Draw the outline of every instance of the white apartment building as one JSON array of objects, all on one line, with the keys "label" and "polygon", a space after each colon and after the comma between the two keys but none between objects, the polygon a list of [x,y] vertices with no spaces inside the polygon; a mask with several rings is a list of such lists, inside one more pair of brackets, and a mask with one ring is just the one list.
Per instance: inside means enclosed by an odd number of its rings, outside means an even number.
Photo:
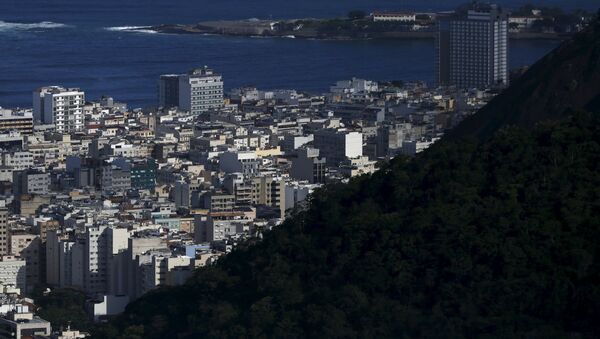
[{"label": "white apartment building", "polygon": [[14,286],[18,288],[22,291],[26,291],[26,261],[16,257],[12,256],[5,255],[5,256],[0,257],[0,285],[10,285]]},{"label": "white apartment building", "polygon": [[15,170],[24,170],[34,166],[34,157],[32,153],[28,151],[15,151],[17,152],[6,153],[2,153],[2,165],[5,166],[10,167]]},{"label": "white apartment building", "polygon": [[127,281],[127,266],[128,262],[125,260],[129,242],[129,234],[127,229],[123,228],[107,228],[106,231],[107,238],[106,239],[107,254],[106,261],[106,277],[107,284],[106,289],[106,293],[111,293],[124,292],[128,283]]},{"label": "white apartment building", "polygon": [[87,227],[84,240],[83,273],[84,291],[87,293],[97,293],[104,294],[108,289],[111,276],[112,260],[113,255],[119,253],[119,251],[127,249],[128,234],[126,229],[115,229],[105,226]]},{"label": "white apartment building", "polygon": [[71,287],[81,289],[86,293],[95,294],[105,294],[110,289],[123,284],[119,279],[128,279],[123,273],[122,267],[118,267],[113,260],[116,255],[127,250],[129,236],[126,229],[114,228],[106,226],[87,227],[86,232],[75,240],[71,240],[67,237],[62,237],[59,231],[48,232],[46,248],[46,279],[48,284],[59,287]]},{"label": "white apartment building", "polygon": [[226,173],[242,173],[245,175],[252,176],[258,174],[259,166],[260,162],[257,155],[254,151],[232,151],[228,152],[224,152],[219,155],[219,170],[220,170]]},{"label": "white apartment building", "polygon": [[130,170],[126,169],[113,165],[108,165],[102,167],[100,180],[102,189],[106,191],[123,191],[131,188],[131,174]]},{"label": "white apartment building", "polygon": [[278,208],[283,219],[285,212],[285,182],[282,177],[268,176],[263,176],[244,179],[244,176],[239,173],[233,173],[226,178],[224,182],[225,187],[229,193],[235,195],[236,204],[241,205],[260,205]]},{"label": "white apartment building", "polygon": [[323,129],[315,132],[314,137],[314,146],[319,149],[321,156],[326,158],[326,162],[328,166],[339,166],[340,163],[348,158],[352,158],[361,157],[363,154],[363,137],[361,132],[352,132],[344,130],[328,129]]},{"label": "white apartment building", "polygon": [[192,272],[193,264],[192,258],[185,256],[170,256],[172,257],[154,256],[152,262],[154,280],[157,284],[156,286],[164,285],[169,286],[174,286],[179,285],[185,282],[186,278],[189,278]]},{"label": "white apartment building", "polygon": [[341,174],[347,177],[353,177],[365,174],[371,174],[375,172],[375,161],[371,161],[367,156],[363,156],[355,158],[349,159],[344,160],[341,164],[340,169]]},{"label": "white apartment building", "polygon": [[85,96],[84,92],[76,88],[66,88],[58,86],[41,87],[33,92],[33,112],[35,121],[44,124],[53,124],[57,132],[62,133],[82,132],[84,128],[84,119],[83,108],[85,104]]},{"label": "white apartment building", "polygon": [[227,237],[242,233],[249,233],[252,225],[252,221],[241,217],[224,220],[215,219],[210,216],[204,220],[200,219],[196,219],[195,232],[195,242],[207,242],[218,241],[226,239]]},{"label": "white apartment building", "polygon": [[155,250],[144,256],[144,263],[140,265],[139,270],[140,272],[139,289],[143,294],[159,286],[174,286],[182,284],[186,279],[190,277],[193,270],[193,262],[192,258],[185,256],[171,256],[168,250],[159,251]]},{"label": "white apartment building", "polygon": [[379,90],[379,86],[377,82],[369,80],[356,78],[352,78],[351,80],[347,80],[337,81],[335,85],[330,87],[330,92],[334,94],[345,94],[364,93],[368,93],[375,92]]},{"label": "white apartment building", "polygon": [[35,286],[40,282],[39,276],[40,268],[40,257],[39,252],[41,244],[39,235],[25,233],[17,234],[13,232],[10,237],[10,255],[20,258],[26,262],[26,279],[28,291],[32,291]]},{"label": "white apartment building", "polygon": [[197,115],[215,108],[219,108],[223,106],[223,83],[222,76],[213,72],[213,70],[206,67],[193,70],[179,77],[179,108],[188,111],[192,114]]}]

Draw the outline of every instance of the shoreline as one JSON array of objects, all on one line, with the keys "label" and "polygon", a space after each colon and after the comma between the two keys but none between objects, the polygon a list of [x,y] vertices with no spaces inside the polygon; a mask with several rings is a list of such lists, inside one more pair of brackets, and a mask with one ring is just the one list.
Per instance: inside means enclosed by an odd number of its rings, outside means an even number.
[{"label": "shoreline", "polygon": [[[435,39],[436,32],[430,29],[419,31],[369,31],[340,34],[326,33],[319,31],[320,25],[328,21],[321,19],[298,19],[294,20],[278,21],[256,20],[206,21],[188,25],[174,24],[167,24],[134,28],[121,30],[133,32],[140,31],[151,31],[156,33],[171,34],[204,35],[212,35],[236,37],[271,37],[299,39],[345,41],[376,40],[394,40]],[[573,35],[571,34],[526,32],[509,32],[509,39],[514,40],[565,40]],[[277,25],[296,25],[297,29],[278,29]],[[304,23],[310,24],[312,27],[305,27]]]}]

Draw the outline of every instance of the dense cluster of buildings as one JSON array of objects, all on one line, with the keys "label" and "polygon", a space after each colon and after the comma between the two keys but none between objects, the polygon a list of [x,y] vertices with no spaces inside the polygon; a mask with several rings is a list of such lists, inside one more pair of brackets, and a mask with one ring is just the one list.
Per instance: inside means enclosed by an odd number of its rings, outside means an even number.
[{"label": "dense cluster of buildings", "polygon": [[[486,45],[483,54],[505,54],[495,46],[497,20],[496,14],[467,13],[467,17],[450,24],[450,72],[464,74],[450,86],[429,89],[424,83],[384,83],[355,78],[335,83],[327,93],[315,95],[292,90],[262,90],[252,87],[236,88],[224,94],[223,77],[206,66],[184,74],[159,76],[157,109],[133,109],[106,96],[91,102],[81,89],[52,86],[34,90],[32,109],[0,110],[0,284],[27,296],[37,286],[78,289],[89,297],[86,308],[95,320],[121,312],[127,304],[156,287],[181,285],[197,268],[212,264],[246,238],[261,238],[263,232],[281,224],[292,210],[305,208],[309,194],[322,185],[374,172],[377,163],[401,155],[413,156],[438,140],[444,132],[475,112],[496,94],[483,88],[498,82],[497,74],[504,78],[506,65],[492,58],[483,62],[475,44]],[[46,327],[37,318],[27,315],[30,323]],[[474,67],[485,67],[489,73],[477,72]],[[454,66],[455,52],[463,61]],[[462,44],[460,39],[466,35],[472,36]],[[17,314],[14,308],[6,314]]]},{"label": "dense cluster of buildings", "polygon": [[195,268],[212,263],[246,237],[260,237],[262,232],[280,224],[291,210],[302,207],[308,195],[323,184],[374,172],[378,161],[384,161],[401,154],[413,155],[428,147],[448,129],[483,105],[494,94],[486,91],[446,89],[429,90],[423,83],[389,84],[357,79],[336,82],[326,94],[311,95],[293,90],[259,90],[251,87],[234,89],[224,97],[222,77],[206,67],[181,75],[161,76],[159,82],[161,108],[149,111],[132,109],[107,97],[87,102],[83,90],[52,86],[35,90],[32,110],[2,110],[2,117],[6,123],[0,127],[0,283],[28,292],[40,285],[81,290],[90,297],[89,311],[96,318],[119,312],[129,302],[158,286],[180,284],[193,274]]},{"label": "dense cluster of buildings", "polygon": [[38,286],[79,289],[88,295],[90,315],[96,318],[120,312],[126,304],[158,286],[180,284],[190,277],[195,268],[211,264],[245,238],[254,237],[280,224],[291,210],[302,207],[308,195],[323,184],[374,172],[378,163],[402,154],[413,155],[428,147],[447,130],[488,101],[494,93],[479,90],[429,89],[422,83],[392,84],[356,79],[336,82],[326,94],[311,95],[293,90],[260,90],[252,87],[234,89],[224,96],[222,77],[206,67],[183,75],[161,76],[159,82],[161,107],[155,110],[130,109],[106,96],[97,101],[86,101],[83,90],[55,86],[40,88],[34,92],[33,109],[1,110],[4,123],[0,131],[0,283],[18,288],[26,294]]}]

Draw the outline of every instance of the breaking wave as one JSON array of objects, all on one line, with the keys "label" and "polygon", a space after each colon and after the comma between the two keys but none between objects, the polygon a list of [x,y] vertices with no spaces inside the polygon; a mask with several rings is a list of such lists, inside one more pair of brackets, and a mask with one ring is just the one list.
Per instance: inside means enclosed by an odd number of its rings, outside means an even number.
[{"label": "breaking wave", "polygon": [[109,31],[124,32],[129,32],[146,33],[153,34],[158,33],[155,31],[148,28],[150,27],[144,26],[117,26],[115,27],[107,27],[104,29]]},{"label": "breaking wave", "polygon": [[0,21],[0,32],[20,31],[39,30],[54,29],[67,27],[69,26],[61,23],[57,23],[49,21],[45,21],[36,23],[20,23]]}]

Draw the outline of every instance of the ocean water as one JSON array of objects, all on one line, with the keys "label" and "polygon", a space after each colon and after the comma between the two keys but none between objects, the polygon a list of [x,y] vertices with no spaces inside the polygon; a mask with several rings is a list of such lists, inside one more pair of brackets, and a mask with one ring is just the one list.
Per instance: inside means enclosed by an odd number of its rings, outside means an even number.
[{"label": "ocean water", "polygon": [[[108,94],[137,108],[156,104],[157,78],[162,73],[183,73],[190,68],[207,65],[224,75],[226,89],[244,85],[254,85],[260,88],[293,88],[314,92],[325,91],[334,81],[355,76],[378,80],[433,80],[434,44],[426,40],[323,41],[277,38],[253,38],[159,34],[148,32],[126,32],[124,28],[169,23],[192,23],[204,20],[265,18],[339,17],[354,9],[371,10],[408,10],[431,11],[448,10],[463,2],[456,0],[255,0],[120,0],[0,0],[0,107],[31,107],[31,92],[37,87],[54,84],[85,89],[89,100]],[[531,64],[556,46],[557,41],[510,41],[510,66],[515,67]],[[543,5],[552,5],[570,9],[581,8],[592,10],[600,6],[597,0],[542,0]],[[515,8],[531,0],[497,0],[504,7]]]}]

